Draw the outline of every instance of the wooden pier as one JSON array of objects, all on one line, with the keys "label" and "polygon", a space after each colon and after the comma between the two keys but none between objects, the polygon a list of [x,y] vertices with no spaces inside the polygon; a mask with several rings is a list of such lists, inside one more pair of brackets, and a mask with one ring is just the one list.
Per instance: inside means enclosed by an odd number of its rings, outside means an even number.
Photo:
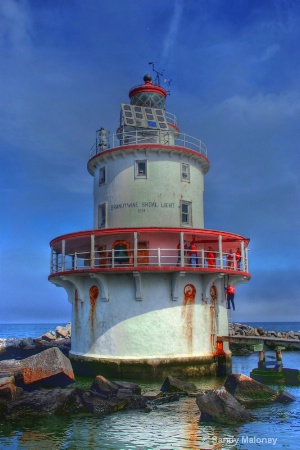
[{"label": "wooden pier", "polygon": [[[253,345],[254,346],[263,346],[265,345],[272,348],[279,346],[289,348],[300,350],[300,340],[296,339],[279,338],[268,336],[247,336],[236,335],[232,336],[217,336],[217,342],[228,342],[228,343],[244,345],[249,346]],[[259,348],[256,349],[259,351]]]}]

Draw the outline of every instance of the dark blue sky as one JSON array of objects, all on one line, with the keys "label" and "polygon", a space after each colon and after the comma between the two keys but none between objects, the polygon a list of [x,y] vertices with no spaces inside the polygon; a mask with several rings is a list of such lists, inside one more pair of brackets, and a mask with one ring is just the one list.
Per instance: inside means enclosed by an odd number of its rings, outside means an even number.
[{"label": "dark blue sky", "polygon": [[165,69],[165,77],[172,79],[170,96],[167,100],[167,110],[177,115],[181,131],[201,139],[206,143],[211,167],[205,178],[205,227],[238,233],[250,238],[250,270],[253,278],[248,284],[239,286],[236,295],[237,308],[234,321],[300,320],[299,260],[300,248],[299,221],[300,63],[300,3],[296,0],[202,0],[197,1],[93,0],[0,0],[0,73],[1,227],[1,275],[0,322],[69,322],[70,308],[65,291],[47,282],[49,271],[49,241],[64,233],[92,228],[92,179],[86,169],[90,149],[94,142],[96,130],[102,126],[116,132],[120,102],[127,102],[129,89],[142,82],[143,75],[151,70],[150,61],[155,61],[158,69]]}]

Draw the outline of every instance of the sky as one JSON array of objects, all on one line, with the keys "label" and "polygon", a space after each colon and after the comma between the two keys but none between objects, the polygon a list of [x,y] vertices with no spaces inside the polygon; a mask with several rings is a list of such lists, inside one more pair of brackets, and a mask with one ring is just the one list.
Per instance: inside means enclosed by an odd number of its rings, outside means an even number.
[{"label": "sky", "polygon": [[143,76],[151,71],[150,61],[171,80],[171,92],[167,99],[167,110],[177,115],[181,131],[201,139],[207,145],[210,170],[205,177],[205,228],[229,231],[250,238],[249,253],[251,281],[237,287],[234,322],[300,321],[300,214],[299,209],[300,77],[300,2],[296,0],[163,0],[152,2],[139,0],[0,0],[0,135],[1,199],[0,323],[68,323],[71,319],[71,307],[65,291],[49,283],[50,253],[49,241],[65,233],[93,228],[93,180],[86,168],[90,149],[95,141],[95,131],[101,127],[116,131],[121,102],[128,102],[128,90],[143,82]]}]

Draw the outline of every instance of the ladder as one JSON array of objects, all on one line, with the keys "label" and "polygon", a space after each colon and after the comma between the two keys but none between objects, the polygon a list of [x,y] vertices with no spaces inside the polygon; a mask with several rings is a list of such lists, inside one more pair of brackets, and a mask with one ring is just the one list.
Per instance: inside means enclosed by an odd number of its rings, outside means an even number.
[{"label": "ladder", "polygon": [[231,335],[233,330],[232,329],[232,309],[227,309],[228,326],[228,333],[229,337]]}]

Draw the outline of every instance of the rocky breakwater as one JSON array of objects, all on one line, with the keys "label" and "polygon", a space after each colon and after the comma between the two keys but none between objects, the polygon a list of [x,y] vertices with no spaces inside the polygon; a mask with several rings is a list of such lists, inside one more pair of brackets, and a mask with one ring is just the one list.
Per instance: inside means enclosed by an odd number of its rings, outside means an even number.
[{"label": "rocky breakwater", "polygon": [[13,359],[20,360],[39,353],[47,349],[55,347],[59,349],[65,356],[68,356],[71,345],[71,325],[70,323],[64,326],[57,326],[55,331],[49,331],[39,337],[35,338],[30,337],[24,338],[16,338],[0,339],[0,360]]},{"label": "rocky breakwater", "polygon": [[52,348],[22,360],[6,360],[0,362],[0,418],[11,419],[38,415],[67,414],[106,414],[126,409],[140,409],[146,413],[158,408],[161,404],[178,401],[180,395],[187,395],[198,390],[193,384],[180,381],[172,377],[166,379],[160,391],[141,394],[141,387],[134,383],[126,381],[110,381],[99,374],[94,380],[89,389],[83,389],[76,386],[68,386],[76,383],[69,359],[57,348]]},{"label": "rocky breakwater", "polygon": [[205,391],[197,396],[196,401],[200,411],[200,422],[216,422],[224,424],[234,424],[250,422],[255,420],[255,416],[253,409],[257,406],[264,404],[276,402],[281,403],[287,403],[295,401],[295,397],[285,391],[280,393],[262,384],[243,374],[231,374],[226,379],[223,386],[218,389]]},{"label": "rocky breakwater", "polygon": [[[273,338],[288,339],[292,341],[285,345],[286,350],[299,350],[300,336],[300,331],[287,331],[289,332],[281,331],[277,332],[273,330],[265,330],[261,327],[255,328],[251,326],[246,324],[237,323],[233,323],[229,325],[229,335],[238,337],[241,336],[265,337],[270,338],[270,341],[264,344],[271,349],[272,349],[278,344],[274,343],[272,345],[271,339]],[[242,344],[230,343],[230,349],[234,355],[239,355],[248,354],[251,350],[251,346],[254,344],[249,344],[249,346]],[[292,344],[294,340],[295,344]]]}]

